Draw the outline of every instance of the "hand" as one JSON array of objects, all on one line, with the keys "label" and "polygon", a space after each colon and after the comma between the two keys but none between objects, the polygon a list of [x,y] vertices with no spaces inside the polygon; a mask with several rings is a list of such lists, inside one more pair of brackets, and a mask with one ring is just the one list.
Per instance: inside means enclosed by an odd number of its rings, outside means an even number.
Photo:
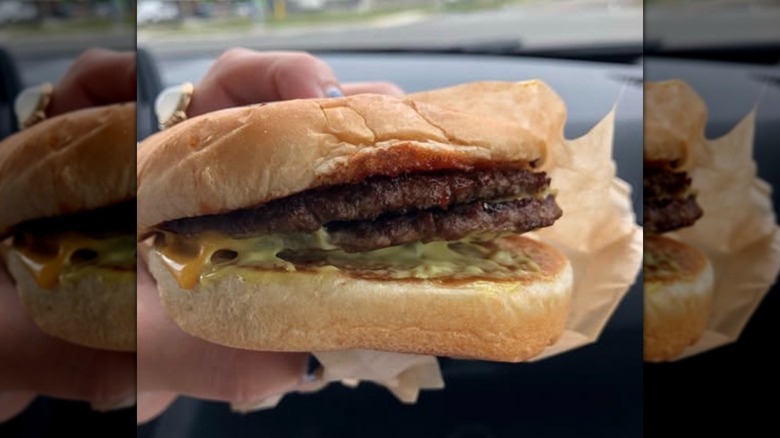
[{"label": "hand", "polygon": [[190,117],[226,108],[264,102],[305,98],[333,97],[366,93],[373,93],[400,96],[405,93],[397,85],[387,82],[365,82],[340,84],[332,70],[324,61],[307,53],[299,52],[260,52],[244,49],[231,49],[219,57],[196,88],[187,112]]},{"label": "hand", "polygon": [[120,52],[103,49],[88,49],[78,57],[55,87],[47,111],[49,117],[81,109],[118,103],[136,101],[136,57],[134,52]]},{"label": "hand", "polygon": [[[104,351],[71,344],[43,333],[25,314],[17,295],[16,288],[0,261],[0,423],[20,413],[39,394],[67,399],[90,401],[96,410],[106,410],[132,406],[135,396],[136,354]],[[55,87],[47,113],[49,117],[84,108],[135,100],[135,54],[131,52],[117,52],[99,49],[85,51],[74,63]]]},{"label": "hand", "polygon": [[[160,414],[181,394],[207,399],[230,401],[236,406],[250,408],[269,397],[295,390],[302,382],[309,355],[301,353],[275,353],[241,350],[221,346],[184,334],[168,316],[161,305],[154,281],[143,264],[139,262],[138,281],[138,422],[145,422]],[[231,49],[219,58],[196,87],[187,113],[191,117],[226,108],[262,102],[301,98],[313,98],[346,94],[375,93],[402,95],[403,91],[392,83],[383,82],[340,84],[327,63],[311,55],[297,52],[259,52],[242,49]]]},{"label": "hand", "polygon": [[303,353],[277,353],[242,350],[217,345],[186,334],[169,318],[161,304],[155,282],[140,259],[138,265],[138,422],[144,422],[159,414],[180,394],[206,399],[231,401],[236,405],[250,407],[259,403],[270,396],[291,391],[300,383],[304,375],[308,355]]},{"label": "hand", "polygon": [[135,395],[136,358],[134,353],[104,351],[75,345],[43,333],[25,314],[17,295],[16,287],[0,262],[0,423],[17,415],[39,394],[68,399],[90,401],[95,410],[107,410],[132,406]]}]

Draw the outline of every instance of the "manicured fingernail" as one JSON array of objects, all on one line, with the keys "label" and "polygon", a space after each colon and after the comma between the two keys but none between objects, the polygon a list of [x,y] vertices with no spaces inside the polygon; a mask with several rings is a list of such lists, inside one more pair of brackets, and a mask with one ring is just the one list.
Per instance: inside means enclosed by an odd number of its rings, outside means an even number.
[{"label": "manicured fingernail", "polygon": [[344,95],[340,88],[339,88],[335,86],[330,86],[326,88],[325,93],[326,91],[326,96],[332,98],[340,97],[344,97]]},{"label": "manicured fingernail", "polygon": [[136,404],[136,394],[131,395],[120,399],[113,400],[106,402],[92,402],[91,406],[94,411],[103,412],[118,410],[131,407]]},{"label": "manicured fingernail", "polygon": [[318,379],[320,372],[321,368],[321,364],[318,360],[314,355],[310,355],[308,359],[307,365],[303,377],[303,382],[312,382]]}]

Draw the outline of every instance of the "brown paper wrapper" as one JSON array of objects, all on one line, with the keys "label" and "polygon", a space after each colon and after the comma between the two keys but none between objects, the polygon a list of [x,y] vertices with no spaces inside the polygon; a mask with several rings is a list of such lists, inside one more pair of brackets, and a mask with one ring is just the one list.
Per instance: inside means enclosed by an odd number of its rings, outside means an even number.
[{"label": "brown paper wrapper", "polygon": [[518,83],[496,82],[478,82],[412,95],[413,99],[469,113],[509,120],[543,136],[550,147],[549,156],[544,165],[551,179],[551,187],[558,191],[556,200],[565,214],[552,226],[529,234],[554,246],[566,254],[572,264],[574,275],[573,300],[565,331],[560,339],[533,360],[550,357],[596,341],[607,321],[636,278],[642,256],[642,230],[636,223],[630,197],[631,187],[616,176],[616,167],[612,157],[615,113],[614,108],[586,134],[577,139],[567,140],[563,136],[566,114],[565,104],[550,87],[540,81],[527,81]]},{"label": "brown paper wrapper", "polygon": [[[540,81],[516,82],[479,82],[409,95],[415,101],[483,116],[505,119],[541,136],[547,141],[549,156],[543,166],[552,179],[551,186],[558,190],[557,201],[565,214],[553,226],[527,235],[540,239],[564,252],[572,263],[575,283],[572,304],[565,331],[557,342],[547,348],[536,360],[560,354],[595,341],[614,310],[636,277],[642,258],[642,231],[636,224],[630,200],[630,187],[617,177],[612,152],[615,112],[611,111],[588,134],[570,141],[565,140],[563,133],[566,116],[565,104],[553,90]],[[404,403],[415,403],[420,390],[444,388],[444,384],[436,357],[362,350],[313,353],[323,365],[320,380],[304,386],[303,391],[318,390],[335,380],[354,387],[361,380],[383,385]],[[270,399],[265,407],[273,407],[280,398]]]},{"label": "brown paper wrapper", "polygon": [[756,176],[756,165],[753,159],[753,144],[755,125],[755,109],[730,132],[721,138],[705,142],[708,159],[699,161],[700,165],[689,171],[693,186],[698,192],[697,200],[704,212],[703,217],[693,226],[678,232],[673,235],[703,251],[711,260],[715,277],[711,315],[706,331],[698,341],[673,360],[687,358],[736,341],[758,305],[774,283],[780,270],[780,229],[777,225],[771,198],[771,187]]}]

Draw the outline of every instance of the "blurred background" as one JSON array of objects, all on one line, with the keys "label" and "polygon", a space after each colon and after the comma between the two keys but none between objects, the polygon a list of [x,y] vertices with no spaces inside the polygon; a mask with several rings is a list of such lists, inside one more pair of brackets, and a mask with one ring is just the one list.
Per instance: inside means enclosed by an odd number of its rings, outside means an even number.
[{"label": "blurred background", "polygon": [[252,0],[177,1],[139,0],[137,17],[139,44],[153,43],[154,50],[161,53],[214,50],[237,45],[248,46],[255,48],[323,50],[344,49],[381,49],[388,50],[430,49],[512,53],[582,48],[609,48],[625,50],[629,46],[640,47],[642,40],[642,3],[637,0],[307,0]]},{"label": "blurred background", "polygon": [[131,49],[135,42],[135,20],[136,2],[132,0],[0,0],[0,44],[21,56],[55,56],[82,50],[88,46],[98,44],[106,48]]},{"label": "blurred background", "polygon": [[780,25],[780,0],[645,0],[645,55],[650,56],[655,55],[674,56],[692,59],[709,59],[748,63],[777,64],[780,60]]},{"label": "blurred background", "polygon": [[[707,138],[714,139],[727,133],[750,112],[755,110],[756,124],[754,143],[742,146],[752,149],[758,177],[771,184],[775,213],[780,203],[780,148],[780,52],[780,3],[776,0],[691,0],[687,1],[647,1],[645,11],[645,56],[643,60],[645,80],[683,79],[706,101],[709,115],[706,131]],[[644,365],[644,421],[646,436],[668,436],[670,429],[678,434],[705,435],[736,426],[745,436],[759,436],[765,428],[774,426],[776,413],[753,395],[779,386],[778,363],[773,354],[777,315],[780,310],[779,288],[776,283],[758,306],[736,342],[678,362]]]}]

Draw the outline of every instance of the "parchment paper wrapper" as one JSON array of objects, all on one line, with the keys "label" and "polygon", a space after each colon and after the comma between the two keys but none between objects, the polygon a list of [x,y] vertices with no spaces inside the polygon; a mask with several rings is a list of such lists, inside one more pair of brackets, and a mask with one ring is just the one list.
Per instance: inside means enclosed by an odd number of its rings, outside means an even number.
[{"label": "parchment paper wrapper", "polygon": [[533,360],[546,358],[596,341],[607,321],[635,279],[641,263],[643,238],[641,228],[636,225],[630,198],[630,185],[616,177],[616,167],[612,157],[615,111],[611,111],[584,136],[571,140],[564,140],[563,133],[566,115],[565,105],[550,87],[538,80],[517,83],[495,82],[478,82],[412,95],[414,99],[470,113],[510,120],[534,132],[541,132],[548,136],[551,157],[545,165],[551,180],[551,187],[557,190],[556,200],[564,214],[553,226],[526,235],[536,237],[564,252],[571,262],[574,272],[573,300],[565,331],[560,339]]},{"label": "parchment paper wrapper", "polygon": [[[752,110],[730,133],[718,139],[706,141],[706,159],[699,160],[699,165],[689,171],[693,186],[698,192],[697,200],[704,212],[703,216],[694,226],[681,230],[673,235],[704,252],[713,264],[714,277],[714,291],[711,314],[706,331],[698,341],[673,360],[678,360],[699,354],[736,341],[758,305],[774,283],[780,269],[780,229],[777,225],[771,199],[771,187],[756,176],[756,165],[753,159],[753,147],[756,110]],[[694,94],[693,98],[702,99]]]},{"label": "parchment paper wrapper", "polygon": [[[566,111],[564,103],[546,84],[538,81],[519,82],[480,82],[409,95],[416,101],[489,117],[506,119],[547,138],[552,159],[548,159],[544,166],[551,178],[551,187],[558,190],[557,201],[564,213],[554,226],[527,235],[541,239],[564,252],[572,263],[575,283],[572,304],[565,331],[560,339],[533,360],[549,357],[595,341],[614,310],[635,279],[642,259],[642,232],[636,224],[630,200],[630,187],[616,176],[612,153],[614,110],[609,113],[586,135],[570,141],[563,139]],[[367,381],[386,386],[401,402],[414,403],[421,389],[443,388],[444,384],[436,357],[360,350],[313,353],[323,365],[321,379],[306,386],[303,391],[319,390],[333,380],[354,386],[359,381]],[[281,397],[268,401],[267,408],[275,405]]]}]

